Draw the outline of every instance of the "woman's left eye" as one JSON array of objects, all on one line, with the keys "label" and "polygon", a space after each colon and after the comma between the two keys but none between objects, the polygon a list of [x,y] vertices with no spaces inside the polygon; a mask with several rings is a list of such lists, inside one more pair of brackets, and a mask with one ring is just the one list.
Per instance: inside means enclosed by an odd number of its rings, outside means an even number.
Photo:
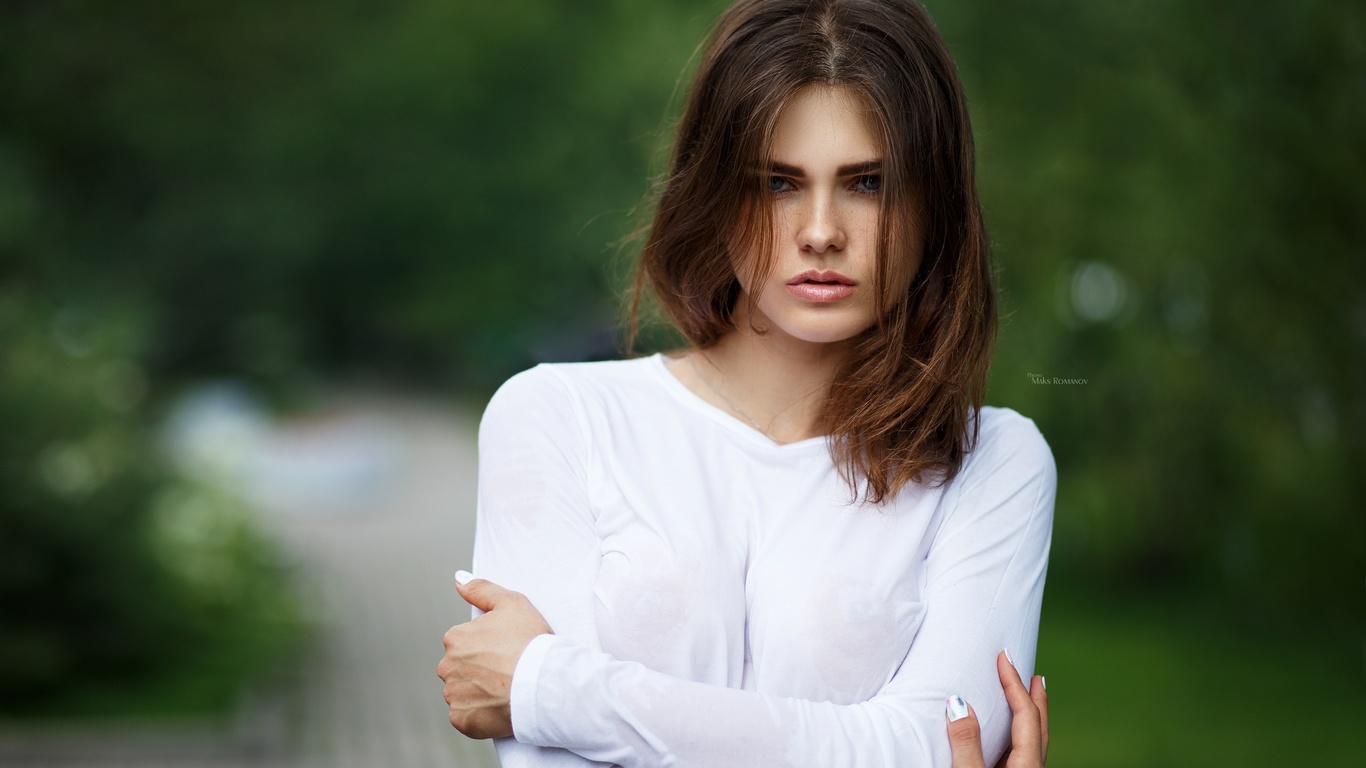
[{"label": "woman's left eye", "polygon": [[775,193],[787,191],[790,183],[787,179],[781,176],[770,176],[770,191]]},{"label": "woman's left eye", "polygon": [[865,175],[857,178],[854,185],[857,191],[868,193],[876,192],[880,191],[881,177],[878,175]]}]

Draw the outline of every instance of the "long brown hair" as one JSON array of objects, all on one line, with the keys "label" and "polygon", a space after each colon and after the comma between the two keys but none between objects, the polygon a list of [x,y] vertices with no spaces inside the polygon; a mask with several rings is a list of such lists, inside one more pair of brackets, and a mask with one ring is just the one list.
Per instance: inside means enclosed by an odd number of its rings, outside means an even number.
[{"label": "long brown hair", "polygon": [[[770,146],[779,111],[804,85],[821,84],[851,87],[870,105],[884,153],[875,325],[854,339],[850,358],[835,375],[820,419],[836,464],[858,498],[857,476],[866,477],[865,501],[879,504],[910,482],[951,481],[979,437],[972,411],[982,405],[998,322],[987,236],[976,191],[973,142],[966,101],[952,58],[927,11],[913,0],[739,0],[718,20],[700,61],[685,102],[669,166],[659,186],[630,301],[626,348],[632,349],[647,283],[674,325],[696,348],[709,348],[734,328],[735,307],[741,291],[734,264],[749,261],[761,279],[771,271],[774,257],[771,202],[766,175],[751,170],[770,167]],[[758,297],[749,295],[751,318]]]}]

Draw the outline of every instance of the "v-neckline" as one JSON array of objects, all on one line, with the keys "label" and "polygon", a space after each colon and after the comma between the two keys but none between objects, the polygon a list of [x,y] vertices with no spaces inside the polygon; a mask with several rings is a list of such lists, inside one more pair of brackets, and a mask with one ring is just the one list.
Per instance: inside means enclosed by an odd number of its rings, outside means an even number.
[{"label": "v-neckline", "polygon": [[667,390],[686,406],[706,416],[747,441],[769,451],[796,452],[824,446],[829,435],[821,435],[789,443],[779,443],[754,427],[703,398],[680,381],[668,367],[668,362],[674,360],[659,352],[649,358]]}]

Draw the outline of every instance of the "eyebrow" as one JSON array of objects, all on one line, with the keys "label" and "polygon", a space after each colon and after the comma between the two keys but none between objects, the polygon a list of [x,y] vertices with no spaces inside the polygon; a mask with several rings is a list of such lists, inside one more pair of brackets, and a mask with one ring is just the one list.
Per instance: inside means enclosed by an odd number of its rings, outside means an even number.
[{"label": "eyebrow", "polygon": [[[869,160],[840,166],[837,170],[837,176],[842,177],[867,174],[881,170],[882,164],[881,160]],[[799,167],[779,162],[774,162],[771,167],[772,173],[800,178],[805,178],[805,170]]]}]

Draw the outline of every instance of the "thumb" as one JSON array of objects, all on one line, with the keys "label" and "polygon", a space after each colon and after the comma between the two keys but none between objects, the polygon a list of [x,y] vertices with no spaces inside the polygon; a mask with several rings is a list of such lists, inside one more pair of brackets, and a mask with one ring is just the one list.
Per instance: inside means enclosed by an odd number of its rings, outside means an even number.
[{"label": "thumb", "polygon": [[455,577],[457,591],[466,602],[484,612],[492,611],[512,592],[488,580],[475,578],[468,572],[461,570],[456,572]]},{"label": "thumb", "polygon": [[952,768],[986,768],[980,738],[980,727],[974,711],[960,696],[954,695],[947,700],[946,708],[948,720],[948,735],[952,756]]}]

